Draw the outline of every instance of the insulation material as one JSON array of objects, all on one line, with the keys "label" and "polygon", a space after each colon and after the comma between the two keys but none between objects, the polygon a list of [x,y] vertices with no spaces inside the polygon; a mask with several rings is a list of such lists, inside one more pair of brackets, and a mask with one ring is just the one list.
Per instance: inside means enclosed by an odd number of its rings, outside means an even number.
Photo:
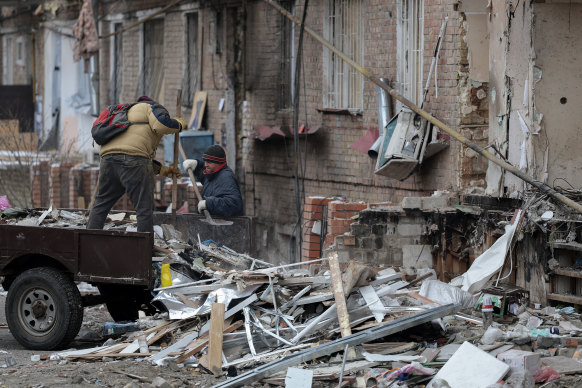
[{"label": "insulation material", "polygon": [[462,284],[462,289],[470,293],[474,293],[482,289],[491,277],[494,274],[502,268],[510,245],[516,229],[517,229],[518,221],[521,217],[523,211],[519,211],[516,220],[513,224],[505,226],[505,233],[486,251],[478,257],[475,260],[467,272],[451,281],[451,284]]},{"label": "insulation material", "polygon": [[88,59],[99,51],[99,41],[91,4],[91,0],[84,0],[78,19],[73,28],[73,32],[75,39],[75,43],[73,49],[74,58],[75,62],[79,61],[81,58]]},{"label": "insulation material", "polygon": [[442,282],[438,280],[425,280],[422,284],[419,294],[426,298],[443,305],[451,303],[458,304],[464,307],[468,307],[473,306],[475,302],[473,296],[469,293],[453,285]]}]

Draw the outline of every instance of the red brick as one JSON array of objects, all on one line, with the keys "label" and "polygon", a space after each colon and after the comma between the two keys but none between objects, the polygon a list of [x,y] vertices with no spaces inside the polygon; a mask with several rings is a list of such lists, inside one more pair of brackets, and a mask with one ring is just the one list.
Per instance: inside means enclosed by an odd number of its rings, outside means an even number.
[{"label": "red brick", "polygon": [[319,250],[321,245],[319,244],[321,243],[315,243],[303,242],[302,245],[302,249],[305,250]]},{"label": "red brick", "polygon": [[330,214],[328,218],[333,219],[349,219],[357,214],[356,212],[338,211],[337,211],[330,213]]},{"label": "red brick", "polygon": [[345,210],[348,211],[354,211],[358,212],[363,210],[367,208],[367,204],[365,203],[346,203],[345,206]]},{"label": "red brick", "polygon": [[345,202],[333,201],[328,204],[328,209],[331,211],[344,211],[346,203]]},{"label": "red brick", "polygon": [[310,205],[327,205],[331,200],[332,202],[333,198],[317,197],[307,197],[305,200],[305,204]]},{"label": "red brick", "polygon": [[303,238],[303,242],[304,241],[312,243],[320,243],[321,239],[322,238],[318,235],[312,234],[304,234]]}]

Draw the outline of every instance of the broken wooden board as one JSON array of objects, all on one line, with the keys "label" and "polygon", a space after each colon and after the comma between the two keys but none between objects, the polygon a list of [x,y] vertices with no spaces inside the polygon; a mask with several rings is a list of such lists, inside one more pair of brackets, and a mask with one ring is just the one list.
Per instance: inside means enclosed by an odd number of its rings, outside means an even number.
[{"label": "broken wooden board", "polygon": [[209,349],[208,353],[209,367],[210,371],[216,376],[220,375],[222,371],[222,350],[224,322],[225,306],[223,303],[213,303],[211,310],[209,340]]},{"label": "broken wooden board", "polygon": [[[186,347],[187,351],[182,354],[181,356],[176,359],[176,363],[181,363],[191,356],[199,352],[208,344],[209,338],[209,333],[205,333],[205,334],[199,337]],[[228,326],[225,330],[224,328],[223,334],[225,334],[233,332],[243,325],[243,321],[238,321]]]}]

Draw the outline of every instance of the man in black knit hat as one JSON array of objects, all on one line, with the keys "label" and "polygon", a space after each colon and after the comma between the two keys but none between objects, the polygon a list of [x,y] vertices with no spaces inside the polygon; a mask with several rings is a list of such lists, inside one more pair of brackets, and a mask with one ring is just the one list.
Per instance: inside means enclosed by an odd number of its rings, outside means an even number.
[{"label": "man in black knit hat", "polygon": [[183,168],[192,170],[197,180],[203,184],[203,188],[201,194],[204,199],[198,203],[198,212],[201,213],[207,209],[211,214],[225,216],[243,216],[243,203],[239,185],[233,172],[227,165],[225,150],[219,145],[215,144],[210,146],[204,151],[202,161],[193,159],[188,159],[183,162]]}]

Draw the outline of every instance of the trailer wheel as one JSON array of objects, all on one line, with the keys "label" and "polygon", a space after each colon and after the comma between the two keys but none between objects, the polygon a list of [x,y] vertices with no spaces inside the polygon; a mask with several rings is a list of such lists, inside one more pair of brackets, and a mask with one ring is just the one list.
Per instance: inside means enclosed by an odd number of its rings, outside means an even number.
[{"label": "trailer wheel", "polygon": [[83,312],[80,293],[72,280],[62,272],[52,268],[42,267],[28,270],[19,275],[11,285],[7,296],[5,309],[7,322],[11,333],[20,344],[29,349],[51,350],[63,347],[72,341],[78,333],[82,324]]}]

